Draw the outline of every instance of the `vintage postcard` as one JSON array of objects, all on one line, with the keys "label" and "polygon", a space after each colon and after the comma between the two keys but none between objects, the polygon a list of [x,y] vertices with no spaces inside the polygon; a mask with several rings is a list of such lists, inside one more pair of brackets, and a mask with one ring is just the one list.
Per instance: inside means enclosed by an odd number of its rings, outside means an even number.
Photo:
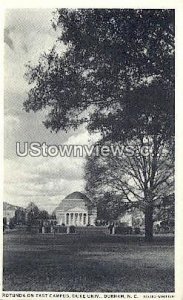
[{"label": "vintage postcard", "polygon": [[73,2],[41,4],[35,5],[16,1],[17,5],[10,3],[2,4],[3,34],[5,43],[1,43],[3,56],[3,84],[2,131],[4,135],[2,197],[1,263],[2,269],[1,299],[44,299],[111,298],[128,299],[132,298],[183,299],[181,288],[181,193],[178,186],[181,182],[181,176],[177,169],[180,165],[181,112],[181,34],[182,4],[178,2],[155,2],[107,2],[103,5],[99,3]]}]

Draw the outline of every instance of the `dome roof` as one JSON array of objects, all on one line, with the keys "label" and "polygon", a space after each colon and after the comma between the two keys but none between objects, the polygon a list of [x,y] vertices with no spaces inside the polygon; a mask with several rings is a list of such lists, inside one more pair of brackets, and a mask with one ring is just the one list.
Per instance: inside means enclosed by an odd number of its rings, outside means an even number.
[{"label": "dome roof", "polygon": [[[84,203],[88,207],[92,207],[93,205],[90,199],[84,194],[80,192],[77,191],[70,194],[63,199],[59,205],[54,211],[54,212],[61,209],[70,209],[68,208],[73,207],[79,205],[79,203]],[[70,201],[71,200],[73,201]]]},{"label": "dome roof", "polygon": [[80,192],[76,191],[77,192],[74,192],[65,197],[64,199],[69,199],[73,200],[71,199],[78,200],[76,199],[81,200],[82,199],[83,200],[91,202],[91,200],[84,194]]}]

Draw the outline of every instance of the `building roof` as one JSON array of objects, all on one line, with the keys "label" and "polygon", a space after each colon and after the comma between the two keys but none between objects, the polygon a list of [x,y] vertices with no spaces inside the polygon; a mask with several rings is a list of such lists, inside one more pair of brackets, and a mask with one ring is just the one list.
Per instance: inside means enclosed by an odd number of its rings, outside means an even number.
[{"label": "building roof", "polygon": [[84,194],[80,192],[77,191],[70,194],[63,199],[59,205],[54,211],[54,212],[58,210],[68,210],[68,209],[82,205],[82,204],[84,201],[84,205],[88,207],[92,207],[93,205],[90,199]]},{"label": "building roof", "polygon": [[81,200],[81,199],[88,202],[91,202],[91,200],[84,194],[80,192],[76,191],[77,192],[74,192],[65,197],[64,199],[72,199],[70,200],[75,199]]},{"label": "building roof", "polygon": [[14,211],[18,209],[24,209],[22,207],[13,205],[7,202],[3,202],[3,211],[8,210],[13,210]]}]

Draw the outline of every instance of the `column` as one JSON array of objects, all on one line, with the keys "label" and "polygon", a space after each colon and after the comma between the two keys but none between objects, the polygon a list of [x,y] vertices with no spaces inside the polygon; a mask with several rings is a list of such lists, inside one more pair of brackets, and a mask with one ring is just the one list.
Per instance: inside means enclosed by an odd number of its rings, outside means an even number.
[{"label": "column", "polygon": [[77,213],[75,213],[75,227],[77,224]]},{"label": "column", "polygon": [[75,213],[75,225],[78,226],[79,220],[79,213]]},{"label": "column", "polygon": [[70,225],[73,225],[74,218],[74,214],[72,213],[70,213]]},{"label": "column", "polygon": [[82,223],[82,213],[79,213],[79,224],[81,227]]}]

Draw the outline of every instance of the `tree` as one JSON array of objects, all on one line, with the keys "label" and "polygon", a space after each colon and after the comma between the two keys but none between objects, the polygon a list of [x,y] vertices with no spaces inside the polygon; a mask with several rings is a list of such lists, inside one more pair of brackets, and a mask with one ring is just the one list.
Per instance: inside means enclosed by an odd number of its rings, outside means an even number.
[{"label": "tree", "polygon": [[[133,146],[132,142],[130,149],[126,148],[122,145],[117,144],[112,145],[112,149],[124,149],[123,153],[115,155],[111,152],[109,152],[103,156],[101,155],[97,157],[94,155],[87,158],[85,169],[86,191],[89,195],[100,207],[102,206],[102,213],[105,215],[106,210],[109,211],[108,207],[113,201],[113,205],[111,208],[113,213],[110,213],[110,217],[114,220],[121,214],[122,210],[137,207],[145,213],[145,236],[147,241],[152,240],[153,234],[153,223],[157,218],[164,210],[161,203],[165,204],[165,199],[168,199],[174,188],[174,152],[168,143],[158,147],[158,152],[155,156],[154,144],[152,138],[149,137],[145,145],[151,151],[145,153],[141,151],[140,143],[136,140]],[[168,211],[170,217],[172,205]],[[111,147],[107,142],[105,145]],[[104,191],[108,191],[105,195]],[[166,215],[167,213],[167,205],[166,207]]]},{"label": "tree", "polygon": [[15,222],[16,224],[20,224],[25,225],[26,221],[26,214],[25,210],[19,207],[19,209],[18,207],[15,211]]},{"label": "tree", "polygon": [[39,216],[37,217],[41,220],[48,220],[49,219],[49,215],[47,211],[45,210],[41,210],[43,211],[39,211]]},{"label": "tree", "polygon": [[49,213],[45,210],[39,210],[39,209],[32,201],[28,206],[26,210],[27,212],[27,222],[30,226],[33,225],[38,225],[40,221],[48,220],[50,218]]},{"label": "tree", "polygon": [[157,221],[161,221],[161,223],[160,223],[162,227],[167,227],[172,230],[174,230],[175,218],[175,196],[173,193],[161,198],[157,206],[157,208],[155,212],[155,218]]},{"label": "tree", "polygon": [[[90,195],[97,206],[97,216],[99,220],[109,221],[113,221],[117,219],[120,215],[124,214],[131,206],[130,203],[125,203],[127,202],[122,201],[121,197],[117,197],[119,196],[113,190],[105,192],[105,185],[101,185],[101,193],[99,193],[97,189],[95,189],[94,185],[90,186],[88,180],[87,176],[88,172],[85,177],[86,177],[87,187],[89,187],[89,189],[85,188],[88,195]],[[88,169],[90,175],[96,176],[91,172],[93,171]]]},{"label": "tree", "polygon": [[26,220],[27,220],[27,224],[30,226],[39,224],[38,223],[39,217],[39,212],[40,214],[39,208],[32,202],[31,201],[26,209],[27,213]]},{"label": "tree", "polygon": [[[174,134],[174,10],[135,10],[131,9],[119,10],[102,9],[72,10],[62,9],[57,11],[52,25],[56,29],[60,27],[62,32],[57,42],[63,42],[65,46],[65,53],[58,53],[56,44],[48,54],[42,55],[37,66],[29,65],[26,76],[31,87],[28,98],[24,103],[25,111],[32,111],[44,110],[48,112],[44,125],[54,131],[76,128],[86,122],[88,130],[92,132],[101,131],[103,141],[127,142],[135,139],[143,145],[146,139],[150,139],[154,150],[152,165],[155,166],[160,145],[167,142],[172,143],[172,138]],[[148,203],[149,193],[144,195],[144,201]],[[152,172],[152,181],[155,174],[155,167]],[[149,233],[150,240],[153,233]]]}]

